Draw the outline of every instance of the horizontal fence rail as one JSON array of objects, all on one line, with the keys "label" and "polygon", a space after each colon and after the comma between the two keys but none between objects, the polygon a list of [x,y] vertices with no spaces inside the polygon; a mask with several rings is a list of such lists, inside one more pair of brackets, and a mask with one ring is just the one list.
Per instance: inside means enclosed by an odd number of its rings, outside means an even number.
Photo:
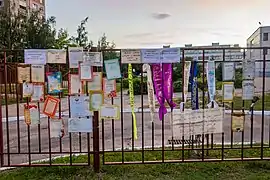
[{"label": "horizontal fence rail", "polygon": [[[241,161],[270,160],[270,124],[269,120],[270,100],[270,69],[267,68],[270,55],[270,48],[266,47],[247,48],[235,47],[231,48],[181,48],[181,61],[172,65],[174,93],[173,91],[173,100],[177,104],[173,112],[166,103],[168,113],[159,121],[158,114],[159,105],[156,101],[156,111],[152,120],[148,104],[147,87],[147,72],[144,71],[143,64],[132,64],[132,68],[135,69],[133,76],[135,110],[136,122],[132,115],[129,96],[128,71],[128,65],[121,62],[121,49],[111,49],[101,50],[104,61],[111,59],[112,52],[120,64],[122,78],[117,79],[117,97],[105,99],[105,103],[120,106],[120,119],[100,119],[99,112],[95,111],[93,115],[93,133],[68,133],[68,119],[70,115],[69,92],[70,83],[69,74],[78,74],[78,69],[70,69],[68,63],[59,65],[51,64],[45,64],[45,73],[60,71],[62,75],[62,92],[54,95],[60,101],[56,118],[63,120],[63,137],[51,137],[51,119],[41,113],[44,106],[43,102],[37,103],[40,113],[40,124],[34,125],[27,125],[24,121],[24,105],[30,103],[30,98],[23,97],[23,89],[22,84],[18,82],[18,73],[17,69],[24,61],[23,50],[0,50],[0,109],[0,167],[45,166],[86,166],[93,165],[97,172],[100,168],[100,162],[104,165],[132,164],[175,163],[198,162]],[[182,108],[181,103],[185,97],[183,87],[185,63],[196,59],[198,63],[198,87],[199,109],[208,109],[209,98],[206,69],[208,62],[214,61],[216,69],[216,91],[215,100],[219,107],[224,108],[223,127],[223,133],[198,134],[194,133],[187,138],[182,132],[176,132],[170,120],[173,113],[181,108],[186,112],[191,108],[191,102],[190,91],[187,97],[187,101]],[[242,100],[242,68],[244,59],[252,59],[256,61],[255,72],[255,95],[259,99],[255,102],[248,100]],[[235,96],[233,101],[228,103],[222,101],[222,65],[226,62],[235,62]],[[243,129],[240,133],[232,131],[233,115],[237,112],[243,112],[245,118]],[[103,67],[94,67],[93,72],[103,72],[103,77],[107,77]],[[47,79],[44,84],[44,99],[47,94]],[[253,56],[254,51],[263,52],[260,56]],[[135,125],[137,127],[138,139],[134,137]],[[84,94],[88,96],[88,84]],[[60,160],[55,158],[60,156],[64,158]],[[210,56],[209,53],[215,54]]]}]

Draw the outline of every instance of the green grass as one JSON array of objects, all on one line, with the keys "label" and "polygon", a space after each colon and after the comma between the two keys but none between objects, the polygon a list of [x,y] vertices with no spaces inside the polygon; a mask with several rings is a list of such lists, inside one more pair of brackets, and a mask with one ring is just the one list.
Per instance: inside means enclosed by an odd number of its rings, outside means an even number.
[{"label": "green grass", "polygon": [[[147,179],[188,179],[192,180],[209,179],[238,179],[236,180],[245,179],[270,179],[270,164],[266,161],[256,161],[252,162],[223,162],[215,163],[207,162],[189,163],[162,164],[142,165],[105,165],[101,166],[101,174],[94,174],[92,167],[45,167],[21,168],[7,171],[0,173],[0,179],[7,180],[11,179],[26,180],[38,179],[39,180],[44,179],[48,180],[67,179],[113,179]],[[105,155],[105,162],[121,161],[121,153],[109,153]],[[125,161],[140,161],[142,156],[140,153],[131,152],[133,153],[125,153]],[[150,152],[145,152],[145,160],[161,160],[161,152]],[[166,159],[181,159],[181,151],[167,151],[165,154]],[[224,154],[225,158],[230,157],[241,157],[241,150],[225,150]],[[244,157],[260,157],[260,149],[254,150],[244,150]],[[73,157],[73,162],[80,163],[87,162],[87,156],[83,156]],[[211,150],[208,158],[215,157],[221,157],[221,150]],[[69,163],[69,158],[62,158],[54,161],[53,163]],[[265,149],[264,155],[269,157],[270,153],[269,149]],[[188,158],[188,152],[185,153],[185,158]],[[191,153],[191,156],[195,157],[195,153]]]},{"label": "green grass", "polygon": [[[242,97],[234,97],[233,105],[233,109],[236,110],[241,110],[243,106],[243,102]],[[270,94],[265,94],[264,106],[264,110],[270,110]],[[254,110],[259,111],[263,109],[262,106],[263,105],[262,96],[259,96],[260,99],[257,101],[254,107]],[[245,110],[249,110],[251,104],[251,100],[245,100],[244,103],[244,108]],[[232,107],[232,103],[225,103],[226,107],[228,107],[230,110]],[[221,96],[220,98],[219,96],[218,101],[221,105],[222,103]]]}]

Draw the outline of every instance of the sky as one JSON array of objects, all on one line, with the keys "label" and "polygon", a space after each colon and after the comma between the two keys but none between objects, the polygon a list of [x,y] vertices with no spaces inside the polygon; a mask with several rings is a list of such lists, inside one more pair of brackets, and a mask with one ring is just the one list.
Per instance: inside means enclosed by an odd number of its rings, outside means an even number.
[{"label": "sky", "polygon": [[46,5],[46,17],[55,16],[57,23],[56,28],[66,28],[71,35],[75,35],[78,24],[88,15],[89,19],[87,26],[87,30],[89,33],[89,37],[95,44],[104,32],[109,41],[114,41],[117,48],[157,48],[166,45],[170,45],[174,47],[181,47],[186,44],[199,45],[209,45],[213,42],[218,42],[221,44],[239,44],[246,47],[246,40],[259,26],[260,21],[264,27],[270,25],[269,10],[270,4],[270,0],[175,0],[81,0],[47,0]]}]

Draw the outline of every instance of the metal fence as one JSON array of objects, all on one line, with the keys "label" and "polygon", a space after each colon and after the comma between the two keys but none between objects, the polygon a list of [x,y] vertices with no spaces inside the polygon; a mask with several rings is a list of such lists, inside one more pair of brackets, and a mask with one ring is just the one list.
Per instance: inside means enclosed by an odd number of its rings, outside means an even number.
[{"label": "metal fence", "polygon": [[[241,161],[260,160],[270,160],[270,131],[269,112],[270,106],[266,74],[269,48],[265,47],[255,48],[236,48],[187,48],[181,49],[182,57],[180,63],[173,66],[174,70],[178,64],[182,69],[180,83],[184,78],[184,63],[190,56],[190,52],[198,54],[198,62],[204,67],[211,58],[210,52],[219,52],[220,56],[215,59],[216,65],[228,61],[240,64],[240,70],[243,59],[250,58],[262,64],[262,77],[254,79],[258,84],[255,94],[260,100],[251,108],[252,101],[241,100],[242,92],[241,87],[236,93],[236,97],[232,103],[224,103],[216,98],[218,104],[226,109],[223,121],[223,133],[217,134],[192,134],[189,139],[184,138],[176,139],[172,136],[172,126],[169,121],[170,112],[160,121],[157,117],[152,121],[147,107],[148,101],[144,91],[143,80],[144,82],[143,64],[135,65],[142,72],[137,77],[141,83],[140,89],[141,95],[135,96],[135,100],[138,134],[138,139],[134,140],[134,121],[130,112],[129,97],[124,86],[124,77],[118,81],[120,88],[116,98],[107,99],[106,103],[120,105],[120,120],[109,120],[99,119],[98,112],[94,112],[93,125],[93,133],[66,133],[62,138],[51,138],[50,129],[50,118],[41,114],[41,122],[37,125],[26,125],[23,120],[23,104],[28,104],[30,100],[22,97],[21,84],[17,82],[17,67],[23,60],[23,50],[1,50],[0,55],[0,90],[1,94],[0,99],[0,161],[1,167],[44,166],[82,166],[93,165],[96,171],[99,170],[101,161],[104,165],[130,164],[173,163],[196,162]],[[61,100],[58,109],[58,117],[64,119],[65,132],[67,132],[67,120],[69,116],[69,95],[64,91],[56,96]],[[243,132],[232,132],[232,115],[236,110],[245,112],[245,123]],[[208,98],[205,67],[201,71],[202,83],[199,94],[201,110],[207,108]],[[50,65],[46,64],[46,72],[59,71],[63,72],[63,82],[68,82],[68,74],[78,72],[68,68],[68,64],[60,65]],[[119,57],[122,74],[126,73],[126,65],[121,63],[121,49],[103,50],[103,55],[110,52],[116,52]],[[178,104],[176,109],[180,109],[179,104],[184,98],[183,88],[181,92],[174,93],[174,99]],[[228,54],[233,54],[234,51],[241,52],[243,58],[226,58]],[[255,57],[251,55],[251,51],[263,52],[261,56]],[[76,157],[83,154],[87,155],[86,159],[79,161]],[[58,162],[55,158],[61,156],[66,157],[62,162]],[[104,72],[103,68],[97,68],[93,70]],[[42,109],[44,103],[38,103],[39,108]],[[191,103],[189,98],[187,104]],[[218,95],[222,92],[218,90]],[[41,158],[45,161],[40,162]]]}]

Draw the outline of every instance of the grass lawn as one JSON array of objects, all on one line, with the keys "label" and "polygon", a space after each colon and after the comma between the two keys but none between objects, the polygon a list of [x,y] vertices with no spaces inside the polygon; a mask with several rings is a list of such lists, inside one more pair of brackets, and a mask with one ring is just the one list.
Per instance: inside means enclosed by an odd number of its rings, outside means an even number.
[{"label": "grass lawn", "polygon": [[[94,174],[92,167],[65,167],[21,168],[12,170],[8,170],[0,173],[0,179],[7,180],[16,179],[21,180],[44,179],[48,180],[67,179],[105,179],[118,179],[116,180],[123,179],[146,179],[187,179],[191,180],[210,179],[238,179],[236,180],[245,179],[270,179],[270,163],[266,161],[254,162],[228,162],[210,163],[212,162],[204,163],[188,163],[166,164],[140,165],[117,165],[113,166],[109,165],[105,165],[101,166],[101,174]],[[165,155],[166,159],[181,159],[182,151],[167,151]],[[109,153],[105,155],[106,162],[115,161],[121,161],[121,153]],[[161,152],[149,152],[145,152],[145,160],[159,160],[161,157]],[[135,161],[141,160],[141,153],[125,153],[125,161]],[[225,158],[232,157],[241,157],[241,150],[225,150],[224,154]],[[244,157],[260,157],[260,149],[254,150],[244,150]],[[78,163],[87,162],[87,156],[83,156],[74,157],[73,161]],[[221,157],[221,150],[211,150],[209,156],[210,157]],[[53,163],[68,163],[70,158],[62,158],[54,161]],[[265,156],[269,157],[270,153],[268,147],[265,151]],[[187,151],[184,155],[187,156]]]}]

